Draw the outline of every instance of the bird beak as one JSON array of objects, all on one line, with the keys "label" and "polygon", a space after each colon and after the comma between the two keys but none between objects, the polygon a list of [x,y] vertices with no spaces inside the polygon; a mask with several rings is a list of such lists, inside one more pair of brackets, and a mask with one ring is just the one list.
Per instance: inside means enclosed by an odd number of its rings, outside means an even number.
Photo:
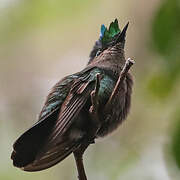
[{"label": "bird beak", "polygon": [[125,43],[126,32],[129,24],[129,22],[128,22],[118,36],[115,42],[115,44],[120,43],[118,42]]}]

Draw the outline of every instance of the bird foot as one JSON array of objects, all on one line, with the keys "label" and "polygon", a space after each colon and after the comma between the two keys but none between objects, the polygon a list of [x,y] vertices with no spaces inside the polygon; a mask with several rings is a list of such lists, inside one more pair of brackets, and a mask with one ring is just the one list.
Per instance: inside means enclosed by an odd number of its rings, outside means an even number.
[{"label": "bird foot", "polygon": [[102,74],[101,76],[98,72],[96,75],[96,81],[95,88],[91,93],[91,100],[92,104],[89,110],[92,122],[93,122],[93,128],[91,132],[92,134],[92,138],[90,139],[93,139],[92,143],[91,141],[91,144],[94,143],[94,138],[96,137],[96,134],[99,129],[100,125],[100,120],[98,114],[99,105],[98,96],[100,86],[100,82],[102,78]]},{"label": "bird foot", "polygon": [[91,99],[92,105],[89,110],[90,113],[93,114],[97,114],[99,105],[98,98],[98,94],[100,86],[100,81],[102,77],[99,72],[98,74],[97,72],[96,77],[96,81],[95,88],[91,93]]}]

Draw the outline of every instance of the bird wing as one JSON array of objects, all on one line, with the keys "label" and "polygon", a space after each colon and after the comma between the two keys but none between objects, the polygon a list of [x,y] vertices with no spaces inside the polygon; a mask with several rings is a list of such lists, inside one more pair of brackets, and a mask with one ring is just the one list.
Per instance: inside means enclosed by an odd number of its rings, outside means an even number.
[{"label": "bird wing", "polygon": [[65,133],[76,118],[90,96],[90,94],[94,88],[95,84],[95,77],[92,78],[91,74],[87,74],[87,75],[80,78],[76,80],[75,81],[67,97],[61,107],[60,113],[52,132],[51,136],[49,138],[49,143],[56,144],[58,144],[58,141],[59,137]]},{"label": "bird wing", "polygon": [[65,78],[58,82],[52,89],[46,100],[45,104],[39,116],[39,118],[37,122],[29,129],[25,132],[17,139],[13,145],[13,149],[14,149],[12,153],[11,158],[13,160],[13,164],[18,167],[22,167],[32,162],[39,151],[43,146],[43,145],[48,137],[57,119],[59,114],[60,108],[65,98],[69,92],[74,80],[73,77],[69,76],[68,78]]},{"label": "bird wing", "polygon": [[[52,166],[59,162],[69,155],[73,150],[79,146],[79,142],[71,140],[64,136],[65,133],[71,124],[72,124],[89,97],[91,92],[94,88],[95,84],[95,76],[92,71],[87,70],[73,75],[68,82],[71,88],[69,90],[67,87],[67,83],[65,80],[61,81],[60,86],[56,85],[54,89],[50,94],[47,99],[45,105],[42,110],[39,117],[39,121],[31,128],[27,131],[15,142],[14,146],[14,150],[11,157],[15,166],[20,167],[26,171],[38,171]],[[67,94],[65,98],[58,98],[58,95],[62,97],[63,95],[62,90],[64,90]]]}]

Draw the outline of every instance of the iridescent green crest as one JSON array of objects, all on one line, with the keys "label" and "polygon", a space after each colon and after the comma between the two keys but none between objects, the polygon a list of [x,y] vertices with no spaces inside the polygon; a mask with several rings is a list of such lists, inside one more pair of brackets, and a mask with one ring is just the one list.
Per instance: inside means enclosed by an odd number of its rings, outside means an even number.
[{"label": "iridescent green crest", "polygon": [[105,45],[109,43],[110,42],[112,42],[113,38],[119,33],[121,32],[119,28],[118,21],[116,18],[114,22],[111,22],[110,26],[109,24],[109,29],[103,25],[101,27],[101,31],[100,38],[103,45]]}]

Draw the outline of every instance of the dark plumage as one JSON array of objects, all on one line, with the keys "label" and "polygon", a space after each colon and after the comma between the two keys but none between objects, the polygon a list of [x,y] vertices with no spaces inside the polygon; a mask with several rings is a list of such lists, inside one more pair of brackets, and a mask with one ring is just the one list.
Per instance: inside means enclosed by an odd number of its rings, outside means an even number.
[{"label": "dark plumage", "polygon": [[[50,167],[61,161],[73,152],[76,160],[77,166],[80,167],[82,159],[77,157],[82,157],[83,153],[89,144],[93,143],[96,138],[104,136],[116,129],[126,117],[129,111],[131,99],[132,84],[133,84],[131,75],[128,71],[133,62],[130,60],[126,61],[124,55],[124,49],[126,26],[123,31],[116,32],[112,37],[107,34],[110,38],[106,46],[102,45],[101,38],[96,43],[91,53],[89,62],[86,68],[79,72],[64,78],[55,85],[52,89],[46,100],[45,104],[39,116],[39,121],[17,139],[13,146],[14,149],[11,156],[14,165],[26,171],[39,171]],[[84,168],[78,168],[80,179],[86,179],[84,171],[84,178],[82,178],[83,174],[82,169]],[[116,26],[118,25],[117,20],[115,20]],[[97,55],[98,49],[101,52]],[[102,46],[97,46],[99,42]]]}]

